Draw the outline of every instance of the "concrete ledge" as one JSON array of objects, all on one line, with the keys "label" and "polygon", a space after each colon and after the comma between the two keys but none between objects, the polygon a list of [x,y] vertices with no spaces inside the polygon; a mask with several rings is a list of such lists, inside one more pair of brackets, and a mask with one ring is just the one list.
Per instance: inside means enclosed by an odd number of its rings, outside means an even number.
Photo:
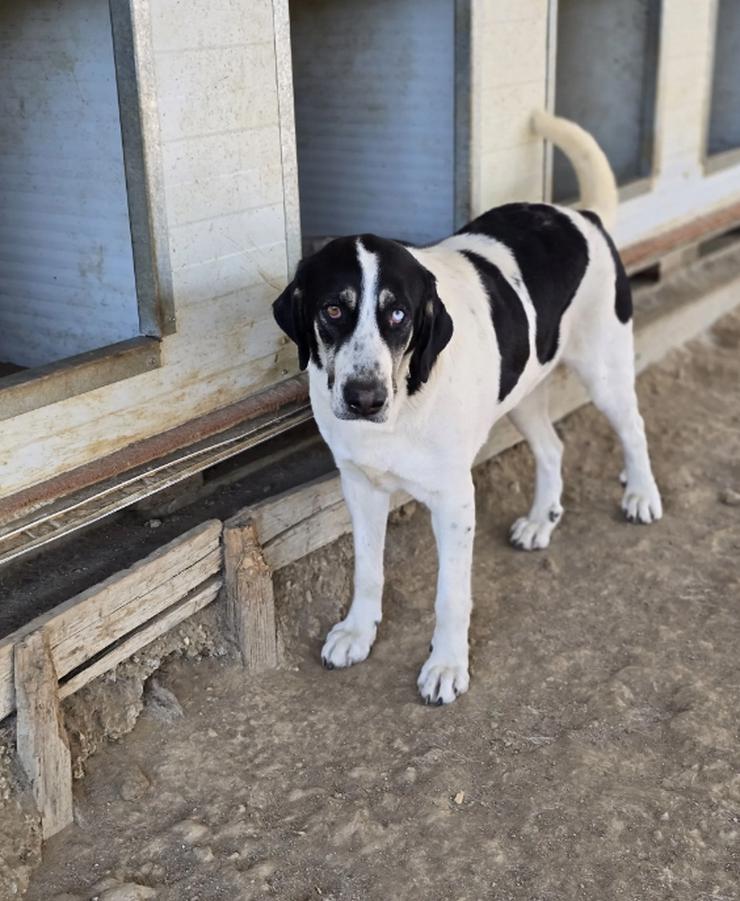
[{"label": "concrete ledge", "polygon": [[157,368],[161,365],[161,353],[160,340],[153,338],[139,337],[44,366],[22,371],[0,380],[0,420],[7,420],[39,408]]}]

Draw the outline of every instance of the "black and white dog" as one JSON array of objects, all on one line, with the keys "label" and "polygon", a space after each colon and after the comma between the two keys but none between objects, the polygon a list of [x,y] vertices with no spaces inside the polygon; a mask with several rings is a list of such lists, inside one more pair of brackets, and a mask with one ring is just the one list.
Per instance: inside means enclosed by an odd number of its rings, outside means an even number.
[{"label": "black and white dog", "polygon": [[561,516],[561,445],[547,412],[547,377],[561,360],[576,372],[621,439],[625,460],[623,509],[628,520],[647,524],[661,517],[661,500],[652,472],[635,389],[630,285],[616,250],[597,215],[549,205],[518,203],[492,209],[437,245],[418,248],[368,234],[338,238],[299,265],[294,279],[273,305],[278,324],[298,346],[301,368],[309,367],[311,401],[316,421],[337,462],[353,525],[355,554],[354,597],[347,617],[329,632],[321,654],[328,669],[359,663],[368,656],[382,615],[383,555],[390,494],[400,488],[430,507],[440,561],[431,652],[418,677],[419,690],[427,703],[449,703],[468,688],[468,637],[475,510],[471,467],[494,422],[507,413],[530,445],[536,462],[536,484],[531,509],[511,526],[511,543],[525,550],[545,548]]}]

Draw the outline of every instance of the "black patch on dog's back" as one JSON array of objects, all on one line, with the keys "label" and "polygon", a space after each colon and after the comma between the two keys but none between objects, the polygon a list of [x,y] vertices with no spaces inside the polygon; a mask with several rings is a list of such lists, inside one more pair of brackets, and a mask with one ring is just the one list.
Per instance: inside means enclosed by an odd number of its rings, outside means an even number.
[{"label": "black patch on dog's back", "polygon": [[595,212],[588,210],[580,210],[581,214],[598,227],[605,239],[610,250],[615,267],[615,310],[618,320],[625,324],[630,321],[633,312],[631,286],[626,272],[617,249],[611,237],[604,227],[599,216]]},{"label": "black patch on dog's back", "polygon": [[502,401],[516,385],[529,359],[529,327],[527,317],[520,298],[498,268],[492,262],[480,255],[471,251],[460,251],[473,265],[488,296],[491,316],[500,353],[500,376],[498,400]]},{"label": "black patch on dog's back", "polygon": [[536,345],[538,359],[542,365],[553,359],[558,347],[560,320],[572,301],[588,265],[588,245],[583,235],[566,215],[550,205],[542,204],[512,203],[492,209],[459,230],[458,234],[482,234],[499,241],[511,250],[518,264],[525,284],[537,314]]}]

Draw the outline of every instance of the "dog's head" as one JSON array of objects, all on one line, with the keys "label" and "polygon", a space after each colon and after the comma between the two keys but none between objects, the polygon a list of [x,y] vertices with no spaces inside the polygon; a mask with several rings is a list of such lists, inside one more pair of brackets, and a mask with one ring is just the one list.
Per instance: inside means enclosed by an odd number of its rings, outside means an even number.
[{"label": "dog's head", "polygon": [[277,323],[298,346],[300,368],[304,369],[310,361],[326,374],[334,414],[341,419],[361,419],[384,423],[404,381],[408,395],[415,393],[428,378],[438,355],[450,341],[453,323],[438,295],[434,276],[401,244],[371,235],[335,239],[314,255],[300,263],[293,281],[272,305]]}]

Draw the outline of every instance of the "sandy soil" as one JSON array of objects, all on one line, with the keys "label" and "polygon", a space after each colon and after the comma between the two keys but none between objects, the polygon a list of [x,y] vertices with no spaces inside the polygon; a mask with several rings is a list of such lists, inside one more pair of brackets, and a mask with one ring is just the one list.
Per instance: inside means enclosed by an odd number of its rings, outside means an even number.
[{"label": "sandy soil", "polygon": [[549,551],[525,555],[506,546],[506,528],[527,506],[532,461],[522,447],[506,453],[480,472],[472,638],[473,679],[470,692],[449,708],[423,707],[414,684],[431,635],[435,555],[426,514],[420,509],[390,529],[386,615],[371,659],[350,671],[325,672],[317,661],[320,638],[347,597],[347,539],[309,560],[302,583],[294,572],[280,576],[281,616],[289,662],[283,670],[252,680],[224,661],[174,662],[159,674],[134,732],[99,751],[76,790],[78,823],[50,842],[27,896],[30,900],[155,897],[167,901],[234,899],[460,899],[729,901],[740,897],[740,653],[740,505],[740,326],[740,313],[641,378],[639,390],[666,510],[664,521],[648,528],[625,524],[618,511],[620,462],[613,438],[599,414],[586,407],[559,427],[566,445],[566,514]]}]

